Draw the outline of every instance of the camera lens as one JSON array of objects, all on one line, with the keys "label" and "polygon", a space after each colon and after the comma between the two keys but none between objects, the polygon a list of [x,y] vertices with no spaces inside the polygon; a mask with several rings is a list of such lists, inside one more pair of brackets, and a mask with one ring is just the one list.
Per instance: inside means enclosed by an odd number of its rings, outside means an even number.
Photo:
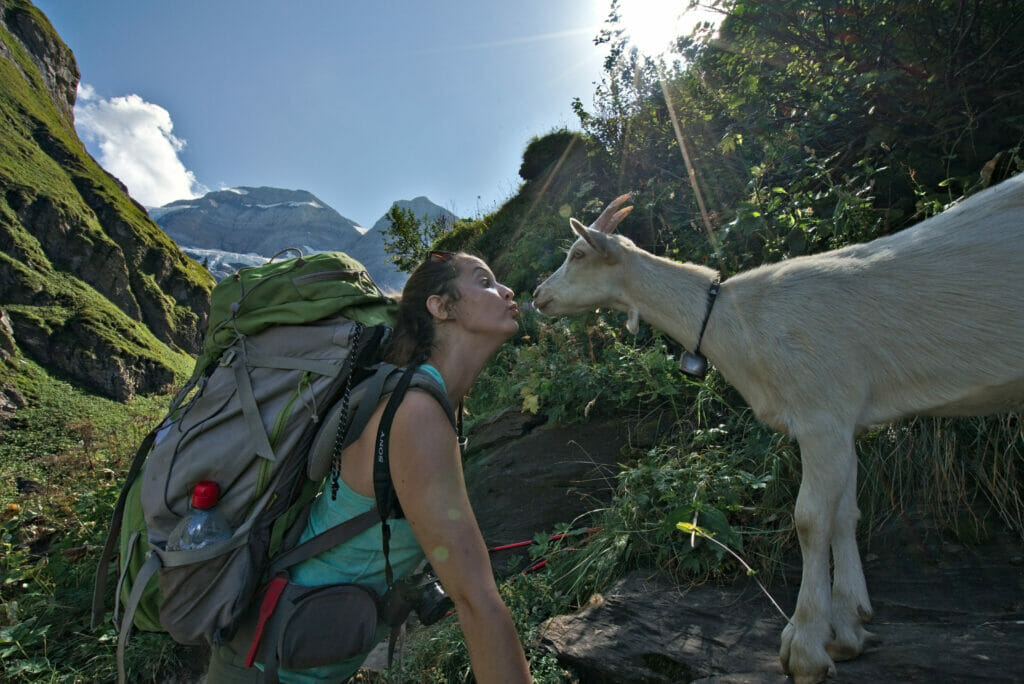
[{"label": "camera lens", "polygon": [[425,625],[433,624],[445,616],[453,607],[453,603],[437,581],[430,581],[421,586],[413,606],[421,623]]}]

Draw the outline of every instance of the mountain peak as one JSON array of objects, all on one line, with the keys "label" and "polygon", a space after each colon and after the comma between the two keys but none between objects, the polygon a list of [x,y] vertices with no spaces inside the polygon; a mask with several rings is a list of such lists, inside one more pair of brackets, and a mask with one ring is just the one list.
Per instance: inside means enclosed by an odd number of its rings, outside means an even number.
[{"label": "mountain peak", "polygon": [[[424,196],[418,196],[411,200],[396,200],[392,205],[411,212],[416,220],[421,220],[425,218],[429,221],[444,215],[453,225],[459,218],[446,209],[436,204]],[[382,232],[390,226],[390,222],[385,214],[376,222],[371,230],[375,232]]]},{"label": "mountain peak", "polygon": [[[200,206],[215,207],[221,204],[238,207],[271,208],[279,205],[304,206],[314,209],[321,209],[333,212],[330,206],[308,191],[302,190],[292,190],[269,187],[242,187],[227,188],[210,192],[198,198],[178,200],[150,210],[151,215],[155,213],[166,214],[173,210]],[[344,220],[353,223],[348,219],[340,217]]]},{"label": "mountain peak", "polygon": [[[241,265],[250,265],[266,259],[289,247],[296,247],[306,254],[324,251],[344,251],[361,262],[376,282],[387,291],[399,291],[407,276],[397,270],[384,251],[381,231],[390,225],[384,216],[368,232],[343,216],[310,192],[269,187],[252,187],[242,186],[215,191],[198,198],[177,201],[150,210],[150,215],[173,240],[194,258],[209,265],[219,278]],[[393,205],[412,211],[417,219],[432,219],[443,214],[454,222],[458,218],[422,195],[410,200],[397,200]]]}]

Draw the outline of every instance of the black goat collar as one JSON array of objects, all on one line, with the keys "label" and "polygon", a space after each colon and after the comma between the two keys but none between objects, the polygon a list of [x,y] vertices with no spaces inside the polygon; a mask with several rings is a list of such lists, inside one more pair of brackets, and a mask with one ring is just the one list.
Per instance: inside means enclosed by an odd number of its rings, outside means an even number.
[{"label": "black goat collar", "polygon": [[720,280],[716,277],[709,286],[708,293],[708,301],[705,313],[698,336],[697,343],[693,353],[684,351],[680,358],[679,368],[683,373],[702,380],[707,373],[707,359],[699,352],[705,330],[720,288]]}]

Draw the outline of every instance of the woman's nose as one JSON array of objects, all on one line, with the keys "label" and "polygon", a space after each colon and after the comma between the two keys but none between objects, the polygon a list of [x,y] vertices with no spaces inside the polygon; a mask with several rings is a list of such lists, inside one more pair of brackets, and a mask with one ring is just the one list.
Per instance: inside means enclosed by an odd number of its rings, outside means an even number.
[{"label": "woman's nose", "polygon": [[500,285],[503,291],[502,296],[506,299],[510,299],[514,298],[514,291],[510,288],[504,285]]}]

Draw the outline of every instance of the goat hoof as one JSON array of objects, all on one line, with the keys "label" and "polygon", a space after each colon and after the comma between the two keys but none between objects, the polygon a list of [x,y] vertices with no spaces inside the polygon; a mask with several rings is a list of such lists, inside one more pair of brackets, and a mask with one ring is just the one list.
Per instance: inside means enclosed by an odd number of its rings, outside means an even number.
[{"label": "goat hoof", "polygon": [[863,628],[861,624],[859,622],[844,629],[837,629],[832,638],[825,646],[827,652],[833,661],[842,661],[854,659],[862,653],[867,643],[874,635]]},{"label": "goat hoof", "polygon": [[835,666],[825,649],[823,645],[810,646],[807,641],[802,639],[796,628],[791,623],[783,631],[780,653],[780,661],[784,674],[792,676],[796,684],[814,684],[825,680],[828,675],[835,673]]}]

